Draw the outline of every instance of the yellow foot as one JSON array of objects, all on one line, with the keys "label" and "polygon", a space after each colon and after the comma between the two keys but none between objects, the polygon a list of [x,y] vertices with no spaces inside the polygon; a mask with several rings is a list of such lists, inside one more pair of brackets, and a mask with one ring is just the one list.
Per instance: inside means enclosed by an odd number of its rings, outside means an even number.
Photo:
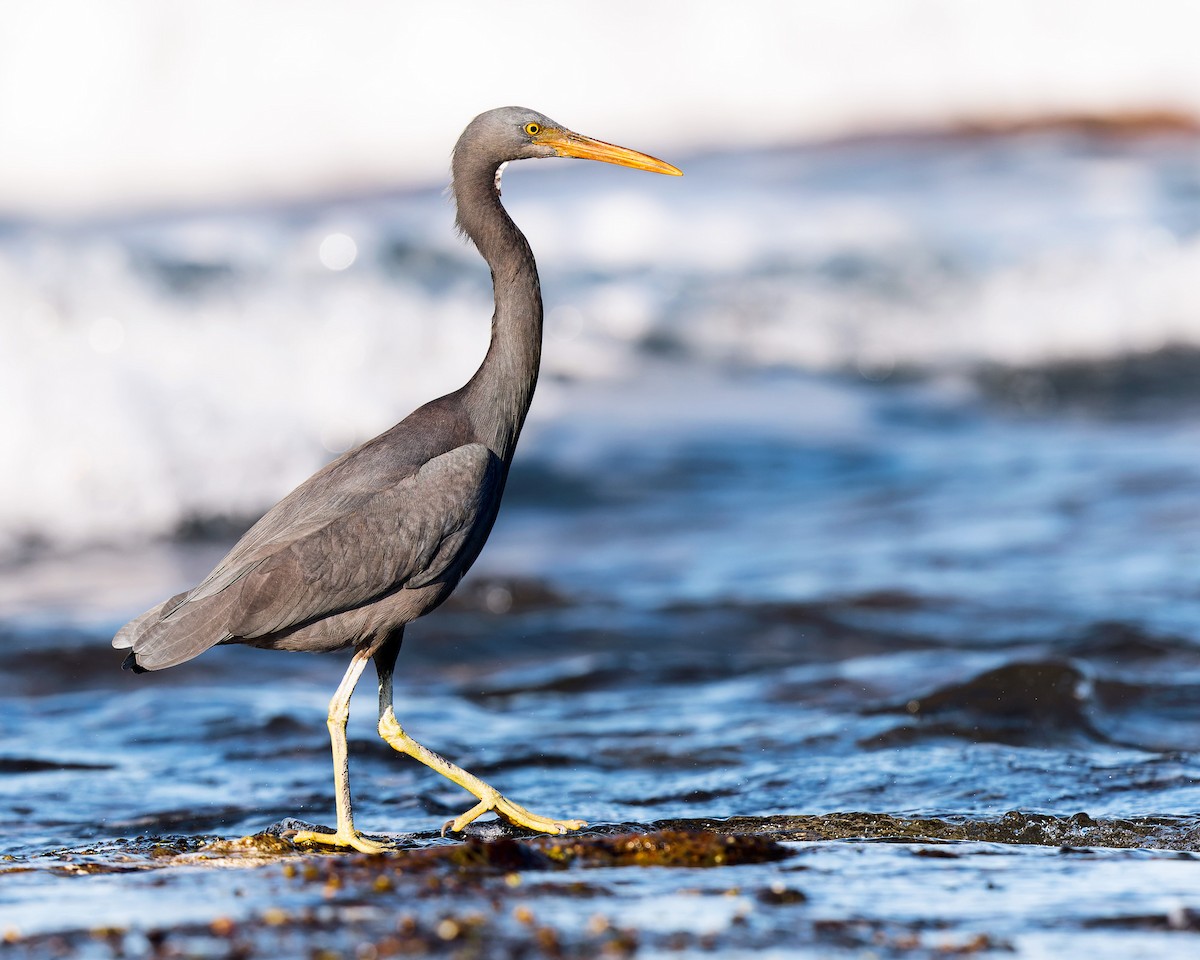
[{"label": "yellow foot", "polygon": [[493,787],[413,740],[402,728],[396,719],[392,707],[387,705],[380,718],[378,728],[380,736],[397,751],[407,754],[465,789],[479,799],[479,803],[462,815],[446,823],[441,833],[460,832],[468,825],[486,812],[493,811],[510,823],[543,833],[561,834],[587,826],[583,820],[558,820],[537,815],[504,797]]},{"label": "yellow foot", "polygon": [[312,844],[339,847],[348,847],[364,853],[379,853],[392,849],[390,845],[367,839],[362,833],[355,831],[332,833],[324,833],[313,831],[299,831],[291,838],[294,844]]},{"label": "yellow foot", "polygon": [[554,834],[563,834],[586,826],[586,821],[576,819],[561,820],[540,816],[509,800],[491,787],[484,794],[479,803],[455,819],[447,822],[442,829],[443,836],[448,832],[461,833],[466,826],[485,813],[493,811],[510,823],[540,832]]}]

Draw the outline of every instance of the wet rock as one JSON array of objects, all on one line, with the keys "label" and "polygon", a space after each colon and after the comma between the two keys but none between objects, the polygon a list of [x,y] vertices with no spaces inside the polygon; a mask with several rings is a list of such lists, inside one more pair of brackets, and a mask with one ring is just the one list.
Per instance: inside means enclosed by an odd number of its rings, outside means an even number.
[{"label": "wet rock", "polygon": [[808,902],[808,896],[801,891],[778,882],[765,889],[758,891],[755,897],[759,903],[771,905],[784,905]]},{"label": "wet rock", "polygon": [[1069,662],[1053,660],[1010,663],[896,705],[864,711],[867,715],[878,713],[903,713],[924,721],[919,726],[905,725],[864,740],[863,745],[892,746],[938,737],[963,737],[974,741],[1026,745],[1060,741],[1081,736],[1105,741],[1087,713],[1089,683],[1081,670]]},{"label": "wet rock", "polygon": [[792,852],[775,841],[760,837],[715,833],[704,831],[664,830],[653,833],[606,837],[587,836],[543,839],[535,842],[555,861],[586,866],[662,866],[709,867],[780,860],[791,856]]}]

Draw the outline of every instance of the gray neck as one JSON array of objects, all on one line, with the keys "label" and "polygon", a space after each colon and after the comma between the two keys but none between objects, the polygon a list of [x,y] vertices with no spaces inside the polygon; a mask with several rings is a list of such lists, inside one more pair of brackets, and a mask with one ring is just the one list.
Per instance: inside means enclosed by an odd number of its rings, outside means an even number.
[{"label": "gray neck", "polygon": [[540,364],[543,310],[536,264],[527,241],[500,204],[495,163],[467,164],[456,157],[453,185],[459,227],[473,241],[492,271],[495,304],[490,345],[483,363],[464,388],[466,406],[476,434],[508,465],[511,459],[535,389]]}]

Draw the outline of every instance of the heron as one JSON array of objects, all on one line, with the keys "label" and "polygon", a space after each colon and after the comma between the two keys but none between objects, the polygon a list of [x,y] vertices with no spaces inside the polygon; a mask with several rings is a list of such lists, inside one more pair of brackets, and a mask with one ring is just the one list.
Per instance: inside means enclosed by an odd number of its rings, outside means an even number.
[{"label": "heron", "polygon": [[112,646],[129,651],[122,665],[139,673],[177,666],[216,645],[237,644],[287,651],[327,652],[354,648],[350,663],[328,706],[327,721],[332,750],[337,826],[334,833],[312,830],[296,832],[294,842],[378,852],[388,847],[354,827],[346,737],[350,698],[369,660],[378,677],[380,737],[394,749],[413,758],[467,790],[478,801],[443,829],[458,833],[486,812],[538,833],[563,833],[586,826],[584,821],[541,816],[506,798],[495,788],[411,738],[396,719],[393,701],[393,674],[407,624],[442,605],[477,558],[496,519],[518,438],[532,401],[540,366],[543,314],[539,277],[530,245],[500,203],[500,175],[507,161],[571,156],[679,177],[681,170],[649,155],[577,134],[536,111],[512,106],[481,113],[465,129],[452,152],[452,187],[458,229],[474,244],[491,270],[495,303],[489,347],[479,368],[463,387],[421,406],[389,430],[336,458],[292,491],[255,523],[200,584],[153,607],[118,630]]}]

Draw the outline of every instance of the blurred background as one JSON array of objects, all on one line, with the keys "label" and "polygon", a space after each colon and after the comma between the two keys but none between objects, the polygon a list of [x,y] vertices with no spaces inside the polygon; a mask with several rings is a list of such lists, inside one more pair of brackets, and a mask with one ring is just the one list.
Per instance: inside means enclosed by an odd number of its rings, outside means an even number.
[{"label": "blurred background", "polygon": [[335,191],[433,185],[444,180],[447,151],[468,118],[492,105],[533,102],[552,116],[571,112],[576,120],[675,152],[761,148],[841,135],[975,122],[994,123],[1065,114],[1197,109],[1200,83],[1191,41],[1199,16],[1186,0],[952,3],[948,0],[864,0],[853,5],[751,1],[735,15],[717,3],[650,5],[621,0],[572,6],[518,0],[502,9],[483,3],[451,3],[436,12],[407,9],[385,0],[356,0],[335,11],[322,4],[268,0],[253,5],[117,0],[100,8],[86,2],[11,3],[0,56],[0,206],[9,213],[73,215],[325,195]]},{"label": "blurred background", "polygon": [[[327,460],[465,381],[484,355],[492,306],[486,267],[454,233],[447,158],[460,130],[480,111],[510,103],[533,107],[580,132],[662,157],[686,171],[682,180],[573,160],[511,165],[503,199],[539,257],[547,314],[543,375],[492,541],[451,605],[411,629],[397,679],[406,728],[540,811],[604,822],[852,810],[986,820],[1013,808],[1057,816],[1173,816],[1200,809],[1200,298],[1200,8],[1188,0],[882,0],[718,3],[234,2],[7,2],[0,34],[0,618],[0,830],[32,864],[48,849],[123,836],[252,832],[286,816],[332,816],[324,711],[343,661],[223,648],[162,675],[122,675],[110,635],[128,617],[200,579],[255,517]],[[350,720],[359,820],[366,829],[431,830],[462,810],[463,796],[379,745],[368,704]],[[5,891],[40,930],[258,909],[209,873],[204,898],[81,885],[49,897],[35,872]],[[1132,861],[1061,910],[1027,883],[985,884],[1001,917],[1035,908],[1108,937],[1097,916],[1161,912],[1164,882]],[[901,888],[865,884],[851,914],[931,902],[889,865]],[[119,840],[98,859],[142,855]],[[1025,819],[1004,820],[1020,843]]]},{"label": "blurred background", "polygon": [[[232,534],[327,458],[465,380],[483,352],[490,306],[485,270],[454,234],[445,187],[448,150],[469,118],[505,102],[532,106],[581,131],[665,156],[688,169],[675,183],[577,164],[518,165],[506,178],[506,200],[541,258],[549,314],[546,374],[524,451],[546,482],[569,474],[618,487],[634,481],[603,466],[623,442],[650,453],[719,430],[816,434],[871,447],[884,438],[857,434],[872,404],[960,409],[986,396],[1028,413],[1061,407],[1109,408],[1190,389],[1200,324],[1196,115],[1200,108],[1200,70],[1190,43],[1200,16],[1188,2],[979,2],[746,3],[734,16],[720,5],[453,3],[433,13],[385,2],[227,4],[124,1],[12,5],[0,41],[0,431],[11,459],[0,475],[0,557],[38,582],[10,580],[0,610],[21,614],[61,600],[69,616],[104,577],[80,584],[49,560],[99,547]],[[796,571],[782,584],[733,563],[702,575],[697,591],[741,577],[749,590],[824,589]],[[799,568],[812,565],[791,553],[774,561]]]},{"label": "blurred background", "polygon": [[13,653],[63,643],[67,626],[98,650],[122,620],[198,578],[263,510],[325,461],[466,380],[484,353],[491,307],[486,268],[454,232],[446,186],[449,148],[474,114],[507,102],[532,106],[583,132],[662,156],[686,170],[679,181],[576,161],[516,164],[505,176],[505,201],[539,255],[548,314],[544,371],[501,520],[475,574],[483,613],[504,613],[524,594],[602,605],[580,617],[592,627],[649,611],[787,604],[865,604],[930,642],[973,645],[1034,636],[1048,657],[1104,623],[1190,639],[1200,635],[1200,131],[1200,64],[1192,48],[1200,16],[1189,3],[886,2],[718,5],[459,3],[428,10],[393,4],[120,2],[12,5],[0,38],[0,508],[0,611]]}]

